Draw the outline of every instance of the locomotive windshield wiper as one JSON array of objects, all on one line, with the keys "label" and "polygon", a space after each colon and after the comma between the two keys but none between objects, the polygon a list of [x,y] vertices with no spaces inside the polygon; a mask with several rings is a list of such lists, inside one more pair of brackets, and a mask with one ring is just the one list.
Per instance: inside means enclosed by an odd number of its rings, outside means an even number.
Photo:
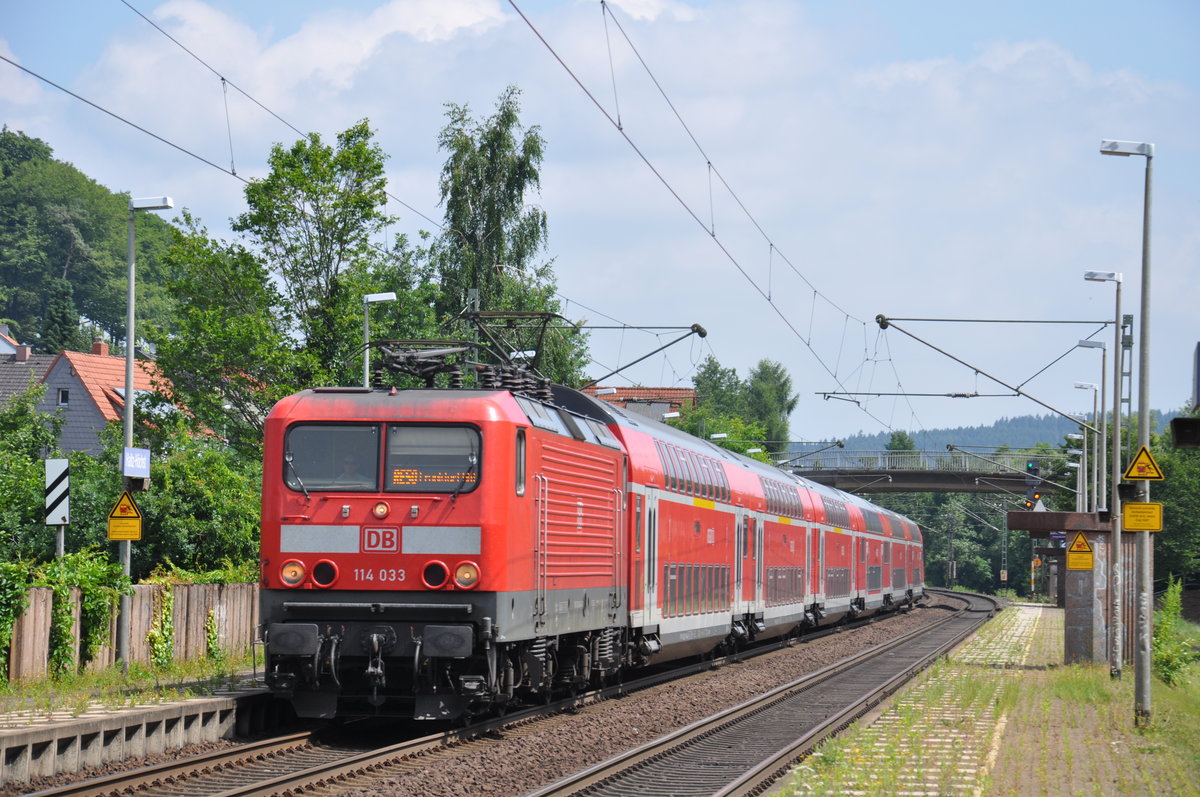
[{"label": "locomotive windshield wiper", "polygon": [[459,481],[452,494],[452,502],[456,501],[458,495],[464,486],[468,478],[474,474],[478,459],[476,453],[472,452],[468,456],[468,468],[460,476]]},{"label": "locomotive windshield wiper", "polygon": [[310,498],[309,493],[303,483],[293,463],[293,455],[291,451],[287,451],[284,456],[285,462],[291,471],[297,483],[305,495],[306,499]]}]

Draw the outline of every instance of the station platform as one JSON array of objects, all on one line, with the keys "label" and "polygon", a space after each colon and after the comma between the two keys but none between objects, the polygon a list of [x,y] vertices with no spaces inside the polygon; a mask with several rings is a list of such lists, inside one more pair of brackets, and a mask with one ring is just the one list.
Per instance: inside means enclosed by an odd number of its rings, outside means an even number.
[{"label": "station platform", "polygon": [[161,753],[195,744],[254,733],[274,725],[272,702],[264,687],[249,685],[201,697],[115,708],[92,703],[76,709],[43,710],[33,706],[0,713],[0,784],[25,782],[33,778],[71,772],[117,760]]},{"label": "station platform", "polygon": [[1015,603],[991,620],[981,631],[862,720],[857,733],[847,734],[827,760],[820,751],[797,767],[791,776],[779,782],[797,784],[796,794],[980,795],[989,793],[1008,720],[1004,708],[1011,701],[1011,688],[1032,671],[1063,665],[1064,610],[1048,605]]}]

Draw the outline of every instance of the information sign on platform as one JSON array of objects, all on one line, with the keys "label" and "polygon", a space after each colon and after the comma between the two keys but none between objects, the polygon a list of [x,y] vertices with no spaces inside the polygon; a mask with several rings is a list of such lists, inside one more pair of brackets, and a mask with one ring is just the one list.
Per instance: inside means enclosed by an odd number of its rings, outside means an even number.
[{"label": "information sign on platform", "polygon": [[1129,502],[1122,505],[1123,516],[1122,521],[1123,528],[1127,531],[1138,531],[1157,532],[1162,530],[1163,511],[1161,503],[1147,502]]},{"label": "information sign on platform", "polygon": [[1142,446],[1123,474],[1123,479],[1128,481],[1143,480],[1165,480],[1165,476],[1147,447]]},{"label": "information sign on platform", "polygon": [[108,540],[142,540],[142,516],[130,493],[125,491],[109,513],[108,520]]},{"label": "information sign on platform", "polygon": [[1094,551],[1083,532],[1076,532],[1071,542],[1066,549],[1067,570],[1094,570]]}]

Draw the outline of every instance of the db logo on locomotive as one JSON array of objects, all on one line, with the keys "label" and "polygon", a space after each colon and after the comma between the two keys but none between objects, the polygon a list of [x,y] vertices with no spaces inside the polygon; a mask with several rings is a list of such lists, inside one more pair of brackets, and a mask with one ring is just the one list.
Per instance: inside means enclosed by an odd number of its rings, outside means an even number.
[{"label": "db logo on locomotive", "polygon": [[399,552],[399,538],[398,529],[394,527],[366,527],[362,529],[361,544],[361,552]]}]

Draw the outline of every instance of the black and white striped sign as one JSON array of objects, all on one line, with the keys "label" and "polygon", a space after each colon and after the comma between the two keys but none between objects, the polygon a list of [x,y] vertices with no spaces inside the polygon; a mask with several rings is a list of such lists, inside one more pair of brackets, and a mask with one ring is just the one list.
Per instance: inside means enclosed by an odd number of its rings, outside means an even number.
[{"label": "black and white striped sign", "polygon": [[45,460],[46,472],[45,490],[46,508],[46,525],[65,525],[70,523],[69,506],[69,460],[64,458],[50,459]]}]

